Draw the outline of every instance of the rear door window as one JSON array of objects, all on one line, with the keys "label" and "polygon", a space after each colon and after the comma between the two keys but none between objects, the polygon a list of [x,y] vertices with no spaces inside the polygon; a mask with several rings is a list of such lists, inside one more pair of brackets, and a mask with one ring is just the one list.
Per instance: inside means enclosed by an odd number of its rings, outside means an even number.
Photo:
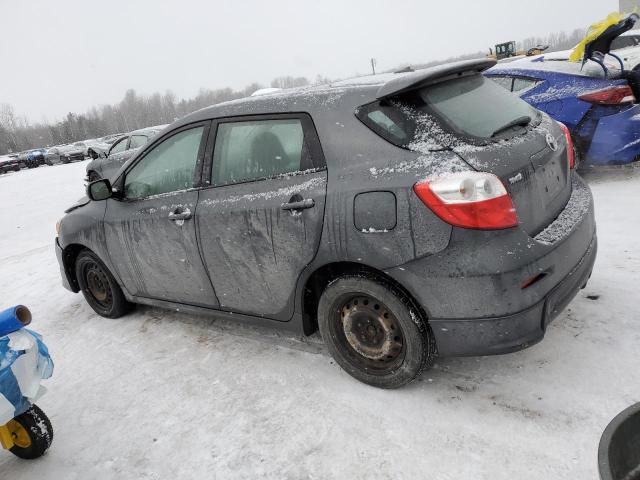
[{"label": "rear door window", "polygon": [[303,170],[311,167],[308,151],[305,145],[304,129],[300,118],[286,119],[252,120],[237,122],[219,123],[217,130],[213,159],[212,183],[216,185],[229,184],[255,180]]}]

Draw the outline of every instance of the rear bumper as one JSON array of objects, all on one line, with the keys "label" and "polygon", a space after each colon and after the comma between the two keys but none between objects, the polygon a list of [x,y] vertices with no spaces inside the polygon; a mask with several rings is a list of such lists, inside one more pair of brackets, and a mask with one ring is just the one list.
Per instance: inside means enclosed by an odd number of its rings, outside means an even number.
[{"label": "rear bumper", "polygon": [[443,251],[385,271],[406,288],[427,313],[441,356],[481,355],[505,353],[524,348],[540,340],[549,322],[567,305],[590,276],[597,250],[596,231],[592,196],[589,188],[575,172],[572,176],[573,192],[567,205],[554,222],[533,238],[522,229],[516,228],[492,232],[458,229],[453,230],[449,246]]},{"label": "rear bumper", "polygon": [[591,275],[597,252],[597,240],[595,234],[589,249],[567,277],[534,306],[512,315],[501,317],[458,320],[431,320],[430,322],[440,354],[444,356],[463,356],[504,354],[524,349],[542,340],[547,327],[562,311],[585,285]]},{"label": "rear bumper", "polygon": [[585,132],[592,137],[589,149],[585,155],[585,163],[593,165],[622,165],[631,163],[640,159],[640,106],[637,105],[619,113],[599,118],[597,125],[593,133]]}]

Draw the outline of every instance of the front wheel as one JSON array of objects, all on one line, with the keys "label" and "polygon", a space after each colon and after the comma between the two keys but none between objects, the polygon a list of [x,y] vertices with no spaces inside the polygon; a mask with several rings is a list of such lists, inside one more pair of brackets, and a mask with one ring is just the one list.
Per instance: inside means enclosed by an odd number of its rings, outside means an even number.
[{"label": "front wheel", "polygon": [[435,356],[435,346],[431,332],[420,314],[405,295],[387,281],[369,276],[350,275],[341,277],[331,283],[322,294],[318,307],[318,318],[319,330],[332,356],[343,369],[355,378],[370,385],[382,388],[398,388],[412,381],[426,368],[430,366]]},{"label": "front wheel", "polygon": [[32,405],[26,412],[16,417],[6,425],[12,438],[14,445],[9,451],[22,459],[33,459],[41,457],[51,445],[53,438],[53,429],[49,419],[39,407]]},{"label": "front wheel", "polygon": [[87,176],[88,182],[91,183],[93,182],[101,179],[101,177],[98,173],[94,171],[90,171]]},{"label": "front wheel", "polygon": [[76,277],[81,290],[86,300],[95,312],[104,317],[109,318],[118,318],[124,315],[130,311],[131,305],[126,299],[121,288],[111,273],[99,258],[92,252],[88,250],[84,250],[78,255],[75,266]]}]

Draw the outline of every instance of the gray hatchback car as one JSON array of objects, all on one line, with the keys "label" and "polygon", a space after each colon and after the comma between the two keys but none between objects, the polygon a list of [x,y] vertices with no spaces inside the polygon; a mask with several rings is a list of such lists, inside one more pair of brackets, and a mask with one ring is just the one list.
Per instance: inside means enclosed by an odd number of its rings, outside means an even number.
[{"label": "gray hatchback car", "polygon": [[517,351],[541,340],[548,325],[588,281],[596,255],[596,230],[590,189],[572,169],[573,151],[568,134],[560,125],[480,74],[495,62],[478,59],[411,72],[382,75],[247,98],[209,107],[182,118],[146,145],[109,180],[99,180],[88,185],[88,198],[71,207],[58,225],[56,249],[65,288],[82,293],[97,314],[112,318],[126,314],[134,303],[165,307],[272,325],[308,335],[319,329],[333,357],[351,376],[384,389],[398,387],[416,378],[437,356],[487,355]]}]

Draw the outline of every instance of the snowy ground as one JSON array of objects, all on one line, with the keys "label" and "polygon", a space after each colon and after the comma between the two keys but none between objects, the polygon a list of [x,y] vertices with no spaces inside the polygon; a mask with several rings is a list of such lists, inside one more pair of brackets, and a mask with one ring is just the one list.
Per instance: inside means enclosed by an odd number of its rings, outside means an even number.
[{"label": "snowy ground", "polygon": [[439,360],[435,368],[409,387],[395,391],[378,390],[356,382],[337,367],[317,340],[305,341],[266,330],[143,307],[124,319],[107,320],[94,315],[81,296],[63,290],[53,249],[54,225],[65,207],[82,195],[83,163],[38,168],[0,177],[0,307],[23,302],[34,311],[34,328],[43,334],[57,365],[53,378],[47,382],[49,393],[38,402],[54,422],[55,438],[50,452],[40,460],[26,463],[0,450],[0,479],[198,479],[202,478],[353,479],[597,479],[596,454],[600,434],[613,415],[640,399],[639,334],[637,296],[640,256],[637,246],[640,230],[640,175],[620,174],[591,180],[596,202],[600,249],[594,274],[588,286],[550,327],[543,342],[525,351],[500,357]]}]

